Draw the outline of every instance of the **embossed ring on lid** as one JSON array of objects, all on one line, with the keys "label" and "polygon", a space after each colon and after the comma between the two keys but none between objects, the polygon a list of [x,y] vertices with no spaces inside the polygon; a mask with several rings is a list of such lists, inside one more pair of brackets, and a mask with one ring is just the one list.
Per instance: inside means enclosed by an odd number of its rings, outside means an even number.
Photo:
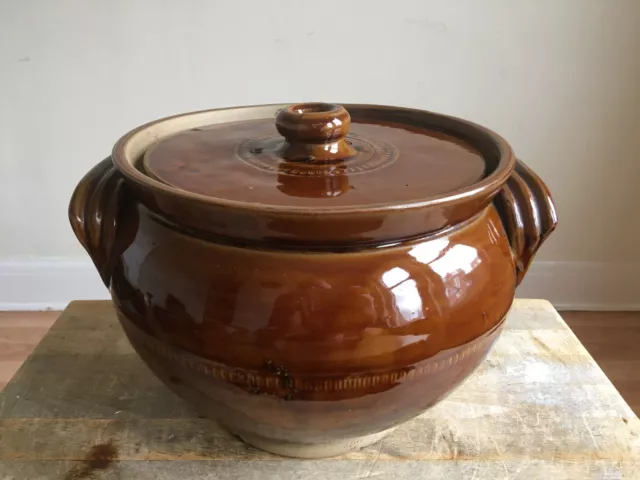
[{"label": "embossed ring on lid", "polygon": [[[457,134],[456,128],[439,126],[441,117],[426,112],[390,107],[333,104],[316,102],[222,110],[196,114],[197,121],[185,116],[155,124],[156,133],[147,132],[150,143],[141,153],[138,168],[146,176],[180,191],[204,196],[215,201],[254,208],[331,209],[365,208],[393,203],[407,205],[451,193],[459,193],[481,180],[496,167],[496,153],[483,146],[478,150],[475,146],[478,142]],[[186,128],[176,127],[181,122]]]}]

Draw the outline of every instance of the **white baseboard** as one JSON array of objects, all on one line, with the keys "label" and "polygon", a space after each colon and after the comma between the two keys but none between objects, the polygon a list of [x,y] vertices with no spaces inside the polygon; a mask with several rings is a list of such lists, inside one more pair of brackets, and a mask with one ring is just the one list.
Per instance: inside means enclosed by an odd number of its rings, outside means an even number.
[{"label": "white baseboard", "polygon": [[106,299],[110,298],[108,291],[102,282],[92,262],[88,259],[73,260],[67,259],[19,259],[13,260],[0,261],[0,310],[63,310],[71,300]]},{"label": "white baseboard", "polygon": [[[640,310],[640,263],[566,262],[541,261],[534,263],[517,293],[517,298],[547,298],[558,310]],[[109,295],[90,260],[47,259],[0,260],[0,310],[62,310],[71,300],[108,299]]]},{"label": "white baseboard", "polygon": [[534,261],[524,280],[517,290],[516,298],[541,298],[550,301],[557,310],[582,310],[589,311],[640,310],[640,263],[577,262],[565,261]]}]

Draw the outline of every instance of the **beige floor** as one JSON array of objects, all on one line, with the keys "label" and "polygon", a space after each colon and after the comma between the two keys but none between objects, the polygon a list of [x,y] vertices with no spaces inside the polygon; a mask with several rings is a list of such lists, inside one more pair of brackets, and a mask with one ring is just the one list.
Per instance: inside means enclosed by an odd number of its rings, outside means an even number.
[{"label": "beige floor", "polygon": [[[636,413],[640,416],[640,312],[560,312],[563,317]],[[59,312],[0,312],[0,390],[8,382],[57,318]]]}]

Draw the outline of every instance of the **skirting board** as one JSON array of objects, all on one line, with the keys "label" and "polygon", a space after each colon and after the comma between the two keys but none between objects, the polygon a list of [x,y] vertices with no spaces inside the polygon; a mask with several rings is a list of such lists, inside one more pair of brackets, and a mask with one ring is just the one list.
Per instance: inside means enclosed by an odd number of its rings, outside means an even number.
[{"label": "skirting board", "polygon": [[[517,298],[540,298],[549,300],[558,310],[640,310],[640,263],[621,264],[617,263],[536,261],[532,266],[524,281],[517,291]],[[90,260],[47,259],[0,260],[0,310],[63,310],[71,300],[92,299],[108,299],[109,295]]]}]

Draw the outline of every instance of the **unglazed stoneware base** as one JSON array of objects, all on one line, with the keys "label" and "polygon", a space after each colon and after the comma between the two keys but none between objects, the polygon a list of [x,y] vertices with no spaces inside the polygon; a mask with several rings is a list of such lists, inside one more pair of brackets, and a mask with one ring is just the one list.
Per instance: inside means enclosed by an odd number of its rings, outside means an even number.
[{"label": "unglazed stoneware base", "polygon": [[243,432],[238,432],[228,428],[228,430],[246,443],[259,449],[271,453],[288,457],[312,459],[315,458],[324,458],[337,456],[369,446],[381,440],[398,427],[394,427],[374,434],[359,437],[337,440],[329,442],[317,443],[305,443],[289,442],[266,438],[259,435]]}]

